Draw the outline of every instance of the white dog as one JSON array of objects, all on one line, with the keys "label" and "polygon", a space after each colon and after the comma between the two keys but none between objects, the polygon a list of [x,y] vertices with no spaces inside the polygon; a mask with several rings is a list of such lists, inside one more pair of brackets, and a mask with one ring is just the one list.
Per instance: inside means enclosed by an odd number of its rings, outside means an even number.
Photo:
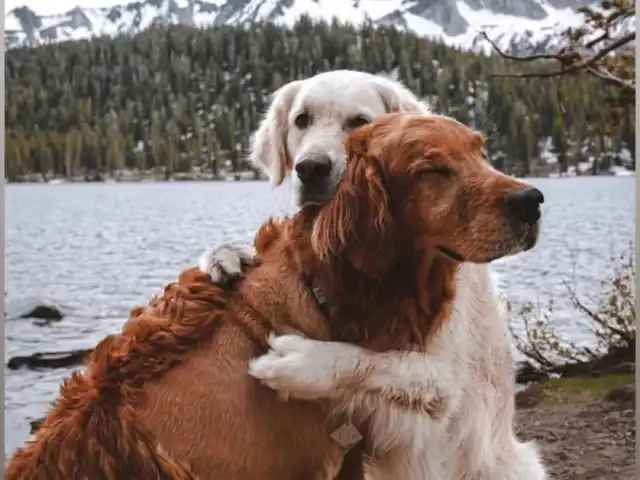
[{"label": "white dog", "polygon": [[292,173],[293,199],[294,205],[321,204],[328,200],[341,179],[346,163],[346,154],[344,146],[344,133],[370,122],[380,114],[398,111],[420,111],[428,114],[428,108],[402,85],[386,78],[352,70],[338,70],[320,74],[305,80],[293,81],[276,91],[271,104],[264,119],[252,138],[250,158],[251,162],[265,170],[273,184],[279,185],[288,174]]},{"label": "white dog", "polygon": [[[250,374],[272,387],[298,398],[332,398],[357,419],[368,419],[369,431],[363,432],[373,458],[368,474],[370,479],[435,480],[543,480],[546,474],[534,444],[519,442],[513,431],[515,380],[506,316],[489,266],[466,263],[460,270],[453,314],[424,352],[398,352],[374,353],[350,344],[317,341],[291,335],[271,339],[271,352],[251,362]],[[251,160],[265,170],[274,184],[280,184],[287,174],[292,174],[293,199],[296,206],[325,202],[332,195],[345,167],[344,132],[368,122],[382,113],[392,111],[428,111],[427,107],[401,85],[388,79],[354,71],[333,71],[288,84],[277,91],[262,123],[253,137]],[[225,246],[202,256],[199,267],[217,281],[242,273],[242,263],[252,263],[252,249]],[[382,389],[400,392],[407,397],[432,399],[436,388],[442,390],[446,415],[440,420],[392,405],[376,394]],[[358,379],[360,386],[358,395],[343,390],[344,379]]]},{"label": "white dog", "polygon": [[[342,176],[346,163],[344,140],[346,132],[370,122],[379,115],[397,111],[412,111],[428,113],[430,109],[401,84],[390,79],[362,72],[349,70],[337,70],[319,74],[304,80],[292,81],[274,92],[269,109],[251,140],[250,161],[265,171],[273,185],[280,185],[288,174],[292,177],[292,202],[295,207],[326,202],[332,195]],[[207,251],[201,257],[199,263],[201,270],[209,273],[214,282],[225,282],[230,278],[242,275],[242,266],[252,262],[255,254],[251,246],[227,244]]]}]

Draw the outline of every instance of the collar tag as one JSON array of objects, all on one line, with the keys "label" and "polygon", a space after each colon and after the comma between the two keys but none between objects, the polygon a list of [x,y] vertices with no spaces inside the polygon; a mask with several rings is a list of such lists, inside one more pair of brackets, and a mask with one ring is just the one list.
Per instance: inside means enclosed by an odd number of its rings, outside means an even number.
[{"label": "collar tag", "polygon": [[327,298],[325,293],[323,289],[316,284],[313,280],[306,281],[310,293],[317,305],[320,311],[324,316],[328,318],[330,313],[327,303]]},{"label": "collar tag", "polygon": [[346,450],[350,449],[362,439],[363,437],[357,429],[357,428],[350,423],[345,423],[339,427],[331,434],[331,438],[335,441],[342,447]]},{"label": "collar tag", "polygon": [[317,302],[321,305],[327,304],[326,303],[326,297],[322,289],[316,286],[313,286],[311,290],[316,299]]}]

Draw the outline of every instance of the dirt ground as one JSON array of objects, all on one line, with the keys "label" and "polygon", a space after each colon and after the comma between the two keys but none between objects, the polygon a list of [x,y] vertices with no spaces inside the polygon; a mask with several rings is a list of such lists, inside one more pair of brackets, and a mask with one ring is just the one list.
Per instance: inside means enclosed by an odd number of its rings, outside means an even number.
[{"label": "dirt ground", "polygon": [[635,387],[632,376],[620,376],[601,383],[597,380],[572,381],[568,386],[557,382],[549,388],[537,386],[518,397],[519,406],[517,419],[519,437],[523,439],[535,439],[539,445],[546,464],[554,480],[631,480],[637,478],[635,467]]},{"label": "dirt ground", "polygon": [[562,379],[536,384],[516,396],[518,437],[524,440],[535,440],[539,446],[552,480],[632,480],[638,478],[635,468],[635,381],[633,373],[587,379]]}]

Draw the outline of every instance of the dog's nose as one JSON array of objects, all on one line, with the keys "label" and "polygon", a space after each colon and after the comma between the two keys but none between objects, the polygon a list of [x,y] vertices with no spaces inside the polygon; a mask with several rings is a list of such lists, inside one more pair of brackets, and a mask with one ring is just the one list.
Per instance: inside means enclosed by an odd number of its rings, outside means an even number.
[{"label": "dog's nose", "polygon": [[320,182],[326,179],[329,175],[332,168],[332,163],[330,157],[327,155],[316,155],[316,156],[305,158],[294,166],[299,179],[302,184],[316,182]]},{"label": "dog's nose", "polygon": [[531,187],[513,191],[507,194],[506,199],[508,205],[513,216],[519,220],[531,224],[539,220],[541,214],[540,209],[540,205],[544,203],[544,196],[542,192],[536,188]]}]

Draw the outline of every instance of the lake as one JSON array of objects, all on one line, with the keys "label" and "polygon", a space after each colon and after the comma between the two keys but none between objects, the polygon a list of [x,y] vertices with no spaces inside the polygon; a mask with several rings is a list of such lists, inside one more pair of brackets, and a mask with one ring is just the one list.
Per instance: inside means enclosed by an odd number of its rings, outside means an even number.
[{"label": "lake", "polygon": [[[256,228],[271,214],[283,215],[288,209],[287,185],[274,191],[266,182],[193,183],[174,182],[170,183],[109,184],[7,185],[5,193],[5,301],[6,311],[34,298],[60,306],[67,315],[61,322],[47,326],[39,326],[26,319],[8,319],[5,323],[5,360],[16,355],[92,347],[106,334],[118,331],[132,307],[146,303],[184,268],[193,265],[205,247],[233,240],[252,241]],[[530,180],[545,193],[541,238],[537,247],[531,251],[495,263],[505,295],[514,303],[554,300],[556,325],[562,333],[579,342],[588,342],[590,337],[566,298],[564,281],[572,279],[586,298],[597,298],[601,282],[611,270],[611,255],[628,251],[629,241],[635,241],[635,177],[589,177],[583,178]],[[8,454],[29,438],[29,421],[41,417],[58,392],[61,380],[70,374],[70,370],[10,371],[5,367],[5,450]]]}]

